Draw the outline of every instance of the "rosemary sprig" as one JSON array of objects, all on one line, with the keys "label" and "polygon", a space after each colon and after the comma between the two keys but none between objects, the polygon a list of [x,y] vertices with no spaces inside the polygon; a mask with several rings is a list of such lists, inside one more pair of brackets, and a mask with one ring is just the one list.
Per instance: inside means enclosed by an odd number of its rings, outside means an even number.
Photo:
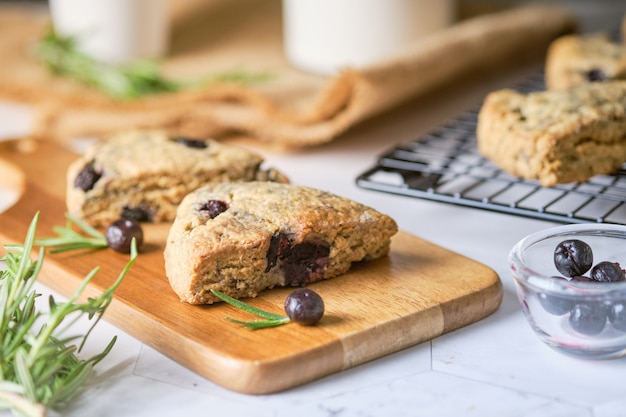
[{"label": "rosemary sprig", "polygon": [[76,38],[60,36],[51,28],[40,41],[36,50],[37,56],[51,72],[58,75],[72,78],[84,84],[95,88],[116,99],[134,99],[152,94],[173,92],[188,88],[197,88],[211,83],[222,82],[233,82],[247,84],[263,82],[273,78],[267,73],[249,73],[239,69],[228,72],[215,74],[193,81],[185,82],[169,79],[160,74],[158,62],[150,60],[137,60],[125,65],[114,65],[100,62],[79,51],[76,46]]},{"label": "rosemary sprig", "polygon": [[[69,213],[65,214],[67,221],[64,227],[54,225],[53,230],[57,235],[56,237],[44,237],[36,239],[34,243],[36,246],[51,247],[50,253],[57,253],[71,250],[84,249],[97,249],[109,247],[107,241],[103,234],[79,218]],[[74,225],[76,225],[82,233],[75,230]]]},{"label": "rosemary sprig", "polygon": [[[113,299],[113,294],[134,262],[137,256],[136,244],[132,245],[130,259],[114,283],[100,295],[83,303],[77,301],[98,270],[94,269],[86,276],[74,293],[64,302],[57,302],[53,297],[49,296],[49,313],[43,313],[36,308],[35,301],[40,295],[33,288],[44,261],[45,250],[39,248],[39,256],[35,261],[31,260],[39,214],[37,212],[30,225],[23,245],[5,245],[6,254],[0,259],[7,267],[0,271],[0,333],[2,337],[0,348],[0,410],[11,410],[16,415],[34,417],[44,416],[47,409],[57,408],[67,403],[79,393],[94,366],[108,354],[116,341],[115,336],[102,352],[86,360],[77,357],[91,332]],[[85,313],[90,320],[97,317],[84,335],[67,336],[66,332]]]},{"label": "rosemary sprig", "polygon": [[226,319],[232,322],[242,325],[247,328],[254,330],[259,329],[279,326],[290,322],[290,319],[286,316],[265,311],[239,300],[233,298],[217,290],[211,289],[210,291],[217,297],[223,301],[237,308],[260,317],[265,320],[245,321],[238,320],[228,317]]}]

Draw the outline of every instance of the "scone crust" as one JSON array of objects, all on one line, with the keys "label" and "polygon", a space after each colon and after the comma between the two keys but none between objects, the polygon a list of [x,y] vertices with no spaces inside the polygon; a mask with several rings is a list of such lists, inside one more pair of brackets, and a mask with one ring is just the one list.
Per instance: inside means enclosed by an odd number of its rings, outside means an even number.
[{"label": "scone crust", "polygon": [[596,33],[591,35],[565,35],[553,41],[548,50],[546,58],[545,73],[546,88],[551,90],[567,88],[576,85],[587,83],[598,77],[603,78],[596,81],[626,80],[626,45],[612,42],[608,34],[602,33]]},{"label": "scone crust", "polygon": [[[390,217],[359,203],[317,189],[287,184],[261,182],[212,184],[201,188],[188,195],[179,206],[177,216],[170,230],[164,254],[166,274],[173,289],[182,301],[194,304],[212,303],[218,300],[210,293],[210,289],[216,289],[236,298],[255,297],[260,291],[277,286],[300,285],[337,276],[348,271],[353,262],[377,259],[389,253],[390,238],[397,232],[397,224]],[[306,242],[328,245],[328,256],[321,259],[301,259],[301,264],[312,260],[315,265],[304,278],[286,273],[284,260],[271,258],[272,245],[276,245],[276,236],[287,237],[291,247]],[[198,210],[209,201],[224,201],[229,208],[212,219]]]},{"label": "scone crust", "polygon": [[594,175],[614,173],[626,160],[626,80],[600,83],[590,83],[562,90],[546,91],[524,94],[508,89],[492,92],[486,98],[478,115],[477,142],[480,153],[511,174],[529,179],[537,179],[545,186],[552,186],[558,183],[585,181]]},{"label": "scone crust", "polygon": [[[68,168],[66,200],[68,211],[95,226],[104,226],[119,218],[124,208],[139,208],[149,212],[152,222],[172,221],[175,216],[177,206],[185,195],[204,184],[214,182],[263,180],[287,182],[287,177],[274,169],[262,170],[263,157],[244,148],[224,144],[210,139],[204,140],[207,146],[203,148],[188,146],[177,141],[162,131],[135,131],[123,132],[99,141],[92,146]],[[92,188],[86,191],[75,185],[76,178],[88,164],[92,164],[93,170],[102,175]]]}]

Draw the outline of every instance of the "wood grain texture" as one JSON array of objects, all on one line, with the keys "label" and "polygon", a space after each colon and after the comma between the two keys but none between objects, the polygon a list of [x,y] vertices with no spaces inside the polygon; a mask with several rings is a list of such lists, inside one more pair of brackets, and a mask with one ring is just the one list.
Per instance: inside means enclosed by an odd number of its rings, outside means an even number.
[{"label": "wood grain texture", "polygon": [[[114,300],[105,315],[105,319],[176,361],[227,389],[250,394],[265,394],[284,390],[363,363],[431,339],[486,317],[498,308],[502,299],[502,285],[496,273],[484,265],[404,232],[393,237],[390,256],[376,261],[354,265],[351,271],[343,276],[311,285],[325,300],[326,314],[318,326],[304,327],[294,324],[257,331],[248,330],[225,320],[226,316],[249,320],[250,316],[223,303],[209,306],[194,306],[181,303],[170,287],[164,273],[163,248],[169,225],[145,225],[145,243],[136,262],[116,292]],[[22,139],[0,142],[0,186],[15,189],[20,196],[17,202],[0,215],[0,243],[22,243],[34,213],[41,211],[37,236],[52,236],[52,226],[64,224],[65,169],[76,155],[52,142]],[[112,284],[128,260],[128,256],[106,249],[95,251],[78,251],[47,255],[39,281],[66,296],[74,292],[80,282],[95,267],[101,268],[83,296],[94,296]],[[247,302],[277,313],[283,313],[283,302],[292,289],[272,289]]]}]

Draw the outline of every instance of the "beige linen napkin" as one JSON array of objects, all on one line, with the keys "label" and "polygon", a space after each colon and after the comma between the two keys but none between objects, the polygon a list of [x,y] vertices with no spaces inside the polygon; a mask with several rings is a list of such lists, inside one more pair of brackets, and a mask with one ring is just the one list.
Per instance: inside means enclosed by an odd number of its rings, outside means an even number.
[{"label": "beige linen napkin", "polygon": [[221,137],[234,133],[246,135],[261,141],[291,147],[312,146],[330,141],[355,124],[436,88],[465,74],[487,68],[495,68],[531,56],[542,59],[550,42],[559,36],[576,30],[576,21],[570,13],[561,8],[537,6],[508,10],[467,19],[419,41],[376,65],[366,68],[347,69],[334,77],[314,76],[294,69],[285,61],[282,51],[281,6],[279,1],[227,0],[223,1],[175,0],[172,7],[172,32],[171,53],[161,61],[164,75],[183,80],[238,69],[253,73],[268,72],[274,76],[269,81],[253,85],[231,84],[213,84],[200,89],[152,96],[132,101],[117,101],[73,81],[52,76],[32,56],[32,48],[50,23],[47,13],[25,8],[0,8],[0,98],[31,104],[36,110],[35,135],[61,140],[105,134],[125,128],[163,128],[177,134],[195,137]]}]

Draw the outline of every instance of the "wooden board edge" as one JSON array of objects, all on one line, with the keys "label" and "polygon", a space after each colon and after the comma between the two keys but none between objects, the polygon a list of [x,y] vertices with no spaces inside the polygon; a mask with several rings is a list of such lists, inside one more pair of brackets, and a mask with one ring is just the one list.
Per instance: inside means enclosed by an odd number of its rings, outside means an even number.
[{"label": "wooden board edge", "polygon": [[[449,301],[440,305],[443,311],[444,319],[444,326],[442,334],[448,333],[475,322],[482,320],[495,312],[499,308],[503,301],[504,291],[503,285],[497,273],[490,268],[484,267],[490,272],[491,282],[480,290],[470,295],[466,295]],[[479,297],[484,301],[482,303],[478,303],[469,299]]]}]

